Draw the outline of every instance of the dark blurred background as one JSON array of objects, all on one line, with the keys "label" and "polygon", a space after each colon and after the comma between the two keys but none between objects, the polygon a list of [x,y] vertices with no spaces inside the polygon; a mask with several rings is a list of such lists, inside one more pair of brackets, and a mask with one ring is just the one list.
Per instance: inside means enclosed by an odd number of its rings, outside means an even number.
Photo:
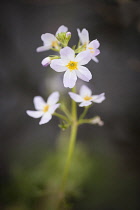
[{"label": "dark blurred background", "polygon": [[[0,208],[8,210],[25,209],[27,204],[26,199],[22,201],[23,206],[16,207],[19,200],[20,194],[13,181],[14,177],[12,172],[15,165],[34,167],[41,161],[43,156],[49,148],[52,152],[55,150],[60,130],[57,125],[60,122],[54,117],[51,122],[42,126],[38,126],[38,121],[27,116],[25,111],[33,108],[32,100],[34,96],[40,95],[46,98],[52,91],[57,90],[64,94],[64,89],[62,83],[62,75],[41,66],[41,60],[45,57],[51,54],[50,52],[36,53],[36,48],[42,45],[41,34],[48,32],[55,34],[59,26],[63,25],[67,26],[72,33],[71,46],[78,41],[76,28],[85,28],[89,31],[91,40],[98,38],[101,45],[100,47],[101,53],[98,57],[100,61],[98,65],[92,61],[88,66],[94,76],[89,85],[96,95],[104,91],[106,95],[106,99],[102,104],[96,105],[88,113],[89,117],[99,115],[105,123],[103,127],[88,125],[84,125],[79,129],[78,142],[82,142],[88,153],[91,163],[93,163],[93,169],[91,174],[82,186],[83,195],[77,199],[72,199],[73,206],[72,209],[77,210],[136,210],[140,209],[138,194],[138,189],[140,166],[139,120],[140,114],[139,108],[140,104],[139,94],[140,84],[140,1],[128,0],[51,0],[6,0],[1,2],[0,7],[0,125],[0,154],[1,164],[0,168],[1,172],[1,201]],[[35,200],[30,198],[30,194],[28,200]]]}]

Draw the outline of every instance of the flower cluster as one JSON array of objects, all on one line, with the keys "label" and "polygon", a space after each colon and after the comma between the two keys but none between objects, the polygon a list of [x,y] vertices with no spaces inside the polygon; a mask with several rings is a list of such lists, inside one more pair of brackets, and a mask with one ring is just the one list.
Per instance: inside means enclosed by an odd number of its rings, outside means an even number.
[{"label": "flower cluster", "polygon": [[[37,48],[37,52],[41,52],[49,50],[55,51],[55,55],[51,55],[43,59],[41,63],[45,67],[50,65],[51,69],[57,72],[64,72],[63,83],[65,88],[75,88],[77,79],[78,78],[88,83],[92,78],[92,74],[89,69],[85,66],[92,60],[98,63],[99,61],[97,57],[100,53],[99,47],[100,45],[97,39],[90,41],[89,36],[89,32],[84,28],[81,32],[78,28],[77,30],[79,38],[79,42],[77,46],[75,44],[72,48],[68,46],[69,42],[71,38],[71,34],[66,26],[62,25],[58,29],[55,35],[50,33],[46,33],[41,35],[41,39],[43,42],[43,46]],[[34,118],[41,118],[39,125],[46,123],[50,121],[53,115],[55,115],[67,122],[69,126],[72,122],[70,115],[66,109],[58,104],[59,96],[59,92],[53,92],[48,99],[46,103],[41,96],[35,96],[33,101],[36,111],[27,110],[27,114]],[[89,108],[92,104],[96,103],[100,103],[105,100],[105,95],[104,93],[97,95],[92,95],[92,91],[84,84],[80,89],[79,94],[73,91],[68,93],[71,99],[79,104],[80,107],[84,107]],[[103,123],[98,116],[96,119],[92,120],[92,124],[96,124],[103,125]],[[56,115],[55,110],[59,107],[66,116],[59,114]],[[79,121],[79,125],[80,124],[85,121]]]},{"label": "flower cluster", "polygon": [[96,57],[100,52],[98,48],[100,44],[99,43],[97,39],[90,42],[89,39],[89,35],[88,30],[84,29],[80,32],[79,28],[78,30],[77,28],[79,39],[79,43],[80,43],[76,49],[75,50],[75,45],[71,48],[67,46],[69,41],[71,37],[71,33],[67,32],[68,28],[62,25],[58,29],[55,37],[53,34],[47,33],[42,35],[41,38],[43,42],[43,46],[37,48],[37,52],[45,51],[51,49],[60,52],[60,55],[58,56],[47,57],[42,60],[42,65],[46,67],[46,66],[50,65],[52,69],[56,71],[57,72],[65,72],[64,75],[63,81],[64,87],[66,87],[71,88],[75,86],[77,79],[77,77],[84,81],[88,82],[92,79],[92,75],[90,71],[89,71],[87,67],[83,66],[84,65],[88,64],[91,59],[95,61],[96,62],[98,62],[98,59]]}]

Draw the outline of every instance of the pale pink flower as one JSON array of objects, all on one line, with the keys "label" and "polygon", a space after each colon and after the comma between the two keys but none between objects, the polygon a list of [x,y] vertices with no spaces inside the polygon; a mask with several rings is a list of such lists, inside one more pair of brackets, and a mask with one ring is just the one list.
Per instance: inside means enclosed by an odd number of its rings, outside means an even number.
[{"label": "pale pink flower", "polygon": [[47,102],[45,102],[43,98],[40,96],[38,96],[34,97],[33,101],[36,111],[27,110],[26,113],[31,117],[36,118],[40,118],[41,116],[41,119],[39,123],[40,125],[44,124],[48,122],[52,119],[52,115],[59,106],[61,104],[57,104],[57,103],[59,99],[59,92],[53,92],[48,98]]},{"label": "pale pink flower", "polygon": [[104,93],[97,95],[92,95],[92,92],[87,86],[83,85],[80,89],[79,94],[73,93],[74,92],[69,92],[70,97],[74,100],[74,101],[79,103],[80,102],[79,106],[81,107],[88,106],[92,104],[92,102],[96,103],[100,103],[105,100],[105,93]]},{"label": "pale pink flower", "polygon": [[65,72],[64,75],[63,81],[64,87],[67,87],[72,88],[75,86],[77,79],[77,77],[87,82],[89,82],[90,79],[92,79],[92,75],[90,71],[84,66],[82,66],[86,64],[91,60],[90,53],[87,51],[82,52],[75,56],[75,52],[70,47],[66,47],[60,50],[60,55],[61,59],[56,59],[52,60],[51,65],[50,63],[51,68],[58,72]]},{"label": "pale pink flower", "polygon": [[79,38],[81,43],[83,44],[81,45],[85,45],[87,51],[89,51],[91,56],[91,59],[95,61],[95,62],[99,62],[97,58],[95,57],[100,54],[100,50],[98,49],[100,45],[99,41],[96,39],[90,42],[89,39],[89,33],[85,28],[81,31],[78,29],[77,28]]},{"label": "pale pink flower", "polygon": [[[55,36],[55,35],[54,35],[50,33],[46,33],[41,35],[41,39],[43,42],[43,46],[37,48],[37,52],[42,52],[48,50],[52,48],[59,49],[59,43]],[[59,27],[56,33],[57,36],[58,33],[64,32],[67,32],[68,30],[69,29],[65,26],[63,25]]]}]

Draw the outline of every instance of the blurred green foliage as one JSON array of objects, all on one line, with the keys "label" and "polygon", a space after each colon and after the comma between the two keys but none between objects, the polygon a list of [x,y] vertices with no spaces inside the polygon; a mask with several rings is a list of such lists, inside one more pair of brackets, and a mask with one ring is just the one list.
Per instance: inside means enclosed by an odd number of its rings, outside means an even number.
[{"label": "blurred green foliage", "polygon": [[[114,209],[121,210],[126,208],[131,209],[135,208],[136,203],[136,180],[133,174],[122,173],[121,164],[121,160],[118,156],[112,155],[107,156],[106,154],[96,154],[86,149],[86,146],[82,143],[78,141],[73,156],[73,158],[67,182],[65,196],[65,202],[63,208],[60,210],[78,209],[82,210],[104,209],[104,206],[115,207]],[[40,161],[32,162],[30,164],[29,156],[24,163],[20,160],[15,163],[11,166],[11,173],[9,182],[2,189],[1,194],[1,198],[6,210],[49,210],[54,209],[55,203],[60,197],[60,186],[61,182],[68,149],[68,142],[69,130],[61,133],[57,143],[56,147],[50,150],[46,148],[46,152],[42,154],[42,151],[38,151],[38,156],[41,156]]]},{"label": "blurred green foliage", "polygon": [[[50,202],[50,200],[52,204],[56,200],[59,195],[60,186],[62,179],[63,172],[67,155],[68,147],[68,135],[63,133],[60,137],[58,144],[53,151],[46,151],[46,152],[41,159],[40,163],[29,166],[27,162],[21,165],[19,161],[13,166],[11,167],[12,179],[10,183],[7,187],[3,192],[3,197],[6,203],[15,205],[13,210],[20,209],[36,209],[39,204],[39,209],[45,209]],[[81,189],[82,183],[86,180],[91,169],[91,162],[85,149],[82,144],[78,143],[75,149],[71,166],[69,174],[67,181],[66,192],[66,196],[70,197],[71,196],[77,197],[80,196]],[[9,209],[12,210],[12,207]],[[21,205],[21,207],[18,206]]]}]

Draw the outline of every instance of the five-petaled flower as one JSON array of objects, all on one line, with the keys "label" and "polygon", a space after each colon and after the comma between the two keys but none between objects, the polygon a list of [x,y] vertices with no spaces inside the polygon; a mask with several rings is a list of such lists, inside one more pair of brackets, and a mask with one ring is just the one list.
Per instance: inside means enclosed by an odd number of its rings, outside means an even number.
[{"label": "five-petaled flower", "polygon": [[59,99],[59,92],[53,92],[48,98],[47,102],[45,102],[43,98],[40,96],[38,96],[34,97],[33,101],[36,111],[27,110],[26,113],[31,117],[36,118],[40,118],[41,116],[41,119],[39,123],[41,125],[46,123],[50,121],[52,117],[52,115],[59,106],[61,104],[57,104],[57,103]]},{"label": "five-petaled flower", "polygon": [[[59,49],[59,43],[55,36],[53,34],[49,33],[44,33],[46,34],[42,34],[41,37],[41,38],[43,42],[43,46],[37,48],[37,52],[42,52],[48,50],[52,48]],[[65,26],[63,25],[59,27],[56,33],[56,35],[62,32],[67,32],[68,30],[69,29]]]},{"label": "five-petaled flower", "polygon": [[70,97],[76,102],[80,102],[80,106],[79,104],[80,107],[87,106],[91,105],[93,103],[91,102],[100,103],[105,100],[105,93],[103,93],[99,95],[92,95],[92,92],[87,86],[83,85],[80,89],[79,94],[73,93],[74,92],[69,92]]},{"label": "five-petaled flower", "polygon": [[90,52],[91,59],[95,61],[95,62],[99,62],[97,58],[96,57],[99,53],[100,55],[100,50],[98,49],[100,45],[99,41],[97,39],[90,42],[89,39],[89,32],[85,29],[84,29],[80,32],[79,28],[78,30],[77,28],[79,38],[81,43],[83,44],[81,45],[85,45],[86,50]]},{"label": "five-petaled flower", "polygon": [[52,60],[51,65],[50,63],[51,68],[58,72],[65,72],[64,76],[63,81],[65,87],[73,88],[75,85],[78,77],[83,80],[87,82],[89,82],[90,79],[92,79],[92,75],[89,70],[86,67],[82,66],[86,64],[91,60],[90,53],[87,51],[82,52],[75,56],[75,52],[70,47],[66,47],[60,50],[60,55],[61,59],[56,59]]}]

